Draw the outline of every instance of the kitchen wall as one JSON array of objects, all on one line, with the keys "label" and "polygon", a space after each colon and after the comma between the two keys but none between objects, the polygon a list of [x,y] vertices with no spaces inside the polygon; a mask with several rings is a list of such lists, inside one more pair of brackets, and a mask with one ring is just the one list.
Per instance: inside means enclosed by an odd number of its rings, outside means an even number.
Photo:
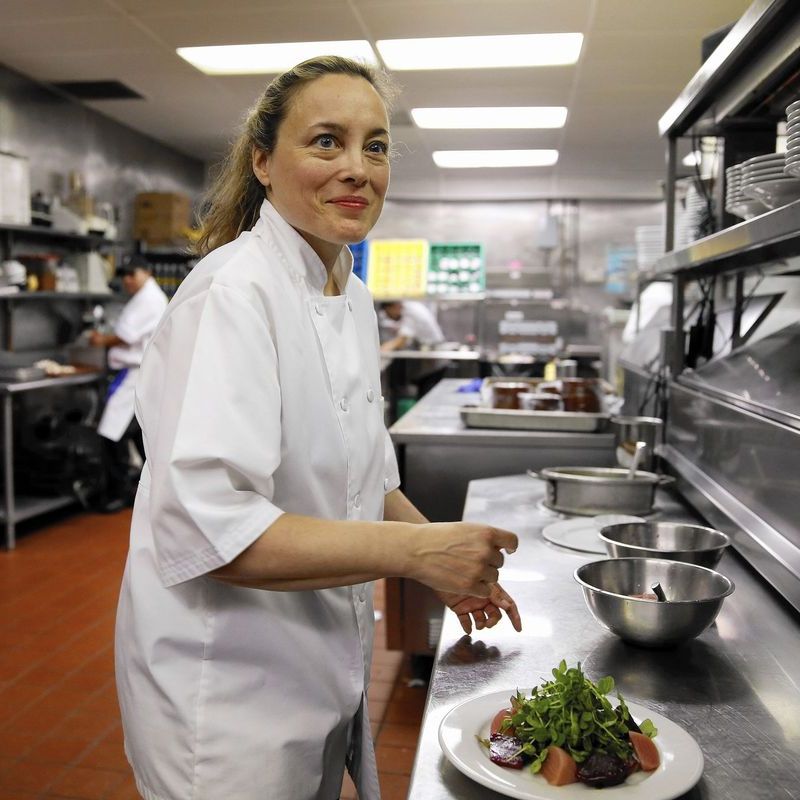
[{"label": "kitchen wall", "polygon": [[28,157],[31,171],[31,191],[40,191],[47,195],[66,193],[68,172],[77,171],[82,174],[87,191],[98,201],[110,202],[120,210],[120,237],[126,239],[131,235],[133,198],[140,191],[171,191],[185,193],[195,200],[203,190],[205,170],[202,162],[186,156],[136,131],[126,127],[11,70],[0,64],[0,150]]},{"label": "kitchen wall", "polygon": [[[506,280],[510,265],[518,261],[522,270],[521,284],[541,285],[548,280],[568,290],[579,290],[587,285],[603,291],[609,247],[634,247],[636,226],[655,225],[663,222],[663,203],[650,201],[582,201],[550,203],[538,200],[498,202],[422,202],[387,200],[383,214],[369,238],[425,238],[433,242],[468,241],[483,243],[489,281],[501,285],[514,285]],[[585,296],[596,297],[597,291],[584,292]],[[571,269],[564,260],[575,260]],[[535,280],[525,281],[526,275]]]}]

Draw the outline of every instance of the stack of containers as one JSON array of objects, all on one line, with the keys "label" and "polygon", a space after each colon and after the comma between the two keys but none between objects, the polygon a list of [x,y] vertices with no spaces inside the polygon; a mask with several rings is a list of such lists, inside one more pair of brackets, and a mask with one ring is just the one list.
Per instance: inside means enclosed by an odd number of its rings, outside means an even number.
[{"label": "stack of containers", "polygon": [[640,272],[647,272],[665,252],[665,226],[658,225],[656,226],[637,226],[635,230],[636,253],[637,267]]},{"label": "stack of containers", "polygon": [[432,243],[430,247],[430,257],[427,280],[428,293],[433,294],[482,292],[485,288],[485,269],[482,244],[477,243]]},{"label": "stack of containers", "polygon": [[787,134],[784,172],[788,176],[795,178],[800,178],[800,99],[790,104],[786,109],[787,117]]}]

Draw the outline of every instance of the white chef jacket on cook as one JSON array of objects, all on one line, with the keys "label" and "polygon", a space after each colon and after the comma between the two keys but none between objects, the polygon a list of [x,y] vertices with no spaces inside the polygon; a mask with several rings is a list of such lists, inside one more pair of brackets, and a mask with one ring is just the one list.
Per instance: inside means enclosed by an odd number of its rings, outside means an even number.
[{"label": "white chef jacket on cook", "polygon": [[127,369],[127,373],[106,402],[98,427],[98,434],[113,441],[119,441],[133,419],[135,382],[146,346],[168,304],[167,297],[153,278],[149,277],[126,303],[114,327],[114,333],[125,342],[126,346],[115,346],[109,349],[108,356],[109,368],[116,370]]},{"label": "white chef jacket on cook", "polygon": [[382,520],[385,493],[400,485],[395,456],[383,422],[380,398],[378,340],[373,301],[363,284],[351,274],[352,258],[345,247],[333,271],[342,296],[322,296],[327,272],[312,248],[265,202],[255,228],[200,261],[175,295],[146,353],[137,386],[137,415],[142,425],[147,458],[134,507],[130,546],[118,610],[116,636],[117,680],[127,751],[141,794],[148,800],[331,800],[339,795],[346,759],[362,800],[377,800],[380,795],[365,700],[374,628],[371,584],[304,592],[279,592],[233,587],[206,575],[235,558],[284,512],[331,519]]}]

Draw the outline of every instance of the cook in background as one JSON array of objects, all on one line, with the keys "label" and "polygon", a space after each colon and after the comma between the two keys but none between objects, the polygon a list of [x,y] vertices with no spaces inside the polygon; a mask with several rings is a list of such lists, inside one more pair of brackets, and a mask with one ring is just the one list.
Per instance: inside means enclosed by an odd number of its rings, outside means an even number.
[{"label": "cook in background", "polygon": [[408,576],[437,589],[467,630],[494,626],[504,611],[519,630],[518,609],[497,582],[503,553],[517,548],[516,535],[474,523],[429,523],[401,493],[394,452],[383,423],[380,400],[378,335],[373,300],[353,271],[348,244],[363,240],[380,215],[389,179],[388,87],[383,76],[369,67],[335,56],[306,61],[275,79],[259,98],[208,196],[200,249],[205,254],[176,292],[148,348],[135,394],[147,457],[133,511],[131,541],[117,615],[116,671],[127,753],[141,794],[148,800],[183,800],[187,797],[298,800],[338,798],[346,764],[363,800],[377,800],[380,794],[366,702],[374,624],[371,581],[390,575]]},{"label": "cook in background", "polygon": [[138,256],[128,256],[116,271],[126,293],[130,295],[111,333],[92,331],[88,340],[92,346],[109,348],[107,356],[111,382],[108,388],[105,405],[97,430],[105,444],[107,467],[107,486],[100,504],[106,510],[115,510],[132,503],[138,476],[132,471],[129,442],[133,443],[144,460],[141,430],[134,414],[134,389],[145,348],[167,306],[167,298],[152,276],[150,266]]},{"label": "cook in background", "polygon": [[[434,348],[445,341],[445,337],[433,312],[421,302],[407,300],[394,300],[380,303],[379,324],[384,331],[390,331],[390,338],[380,345],[383,353],[415,347]],[[418,371],[413,378],[417,398],[422,397],[442,379],[450,362],[441,358],[434,361],[422,361],[417,367]],[[396,368],[397,362],[393,362],[390,386],[396,386],[405,382],[407,371],[405,364],[399,365],[400,369]]]}]

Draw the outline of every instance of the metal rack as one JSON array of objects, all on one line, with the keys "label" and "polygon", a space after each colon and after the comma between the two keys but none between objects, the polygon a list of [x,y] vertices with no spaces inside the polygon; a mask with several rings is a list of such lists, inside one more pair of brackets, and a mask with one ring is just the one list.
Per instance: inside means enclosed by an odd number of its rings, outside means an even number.
[{"label": "metal rack", "polygon": [[0,383],[0,393],[2,397],[3,485],[3,504],[0,508],[0,520],[5,526],[5,545],[8,550],[14,549],[16,540],[15,529],[17,523],[50,511],[76,503],[77,499],[74,494],[45,497],[35,497],[15,494],[14,477],[13,433],[14,429],[13,414],[13,397],[22,393],[59,387],[97,383],[105,374],[101,371],[94,373],[87,373],[11,383]]},{"label": "metal rack", "polygon": [[[743,291],[747,275],[797,275],[797,267],[786,261],[800,256],[800,200],[740,223],[724,211],[724,169],[747,158],[774,150],[777,124],[791,101],[800,98],[800,4],[794,0],[755,0],[660,120],[659,129],[668,142],[666,253],[643,280],[672,280],[671,331],[662,331],[661,377],[666,388],[667,437],[662,456],[678,479],[680,490],[711,523],[731,534],[737,549],[792,606],[800,610],[800,530],[795,515],[796,476],[800,471],[800,430],[785,417],[794,392],[782,398],[782,414],[746,401],[758,381],[784,384],[795,367],[772,360],[773,375],[766,374],[758,352],[765,353],[761,343],[745,345],[740,326],[749,298]],[[675,181],[678,138],[692,136],[715,136],[724,142],[723,157],[715,187],[718,231],[680,250],[673,250]],[[731,357],[708,363],[711,370],[739,367],[737,397],[715,390],[713,380],[700,380],[709,370],[687,371],[686,344],[686,288],[697,282],[707,299],[724,284],[732,301]],[[640,390],[644,378],[626,364],[626,402]],[[793,327],[786,329],[789,340],[796,333]],[[740,368],[750,358],[752,370]]]}]

